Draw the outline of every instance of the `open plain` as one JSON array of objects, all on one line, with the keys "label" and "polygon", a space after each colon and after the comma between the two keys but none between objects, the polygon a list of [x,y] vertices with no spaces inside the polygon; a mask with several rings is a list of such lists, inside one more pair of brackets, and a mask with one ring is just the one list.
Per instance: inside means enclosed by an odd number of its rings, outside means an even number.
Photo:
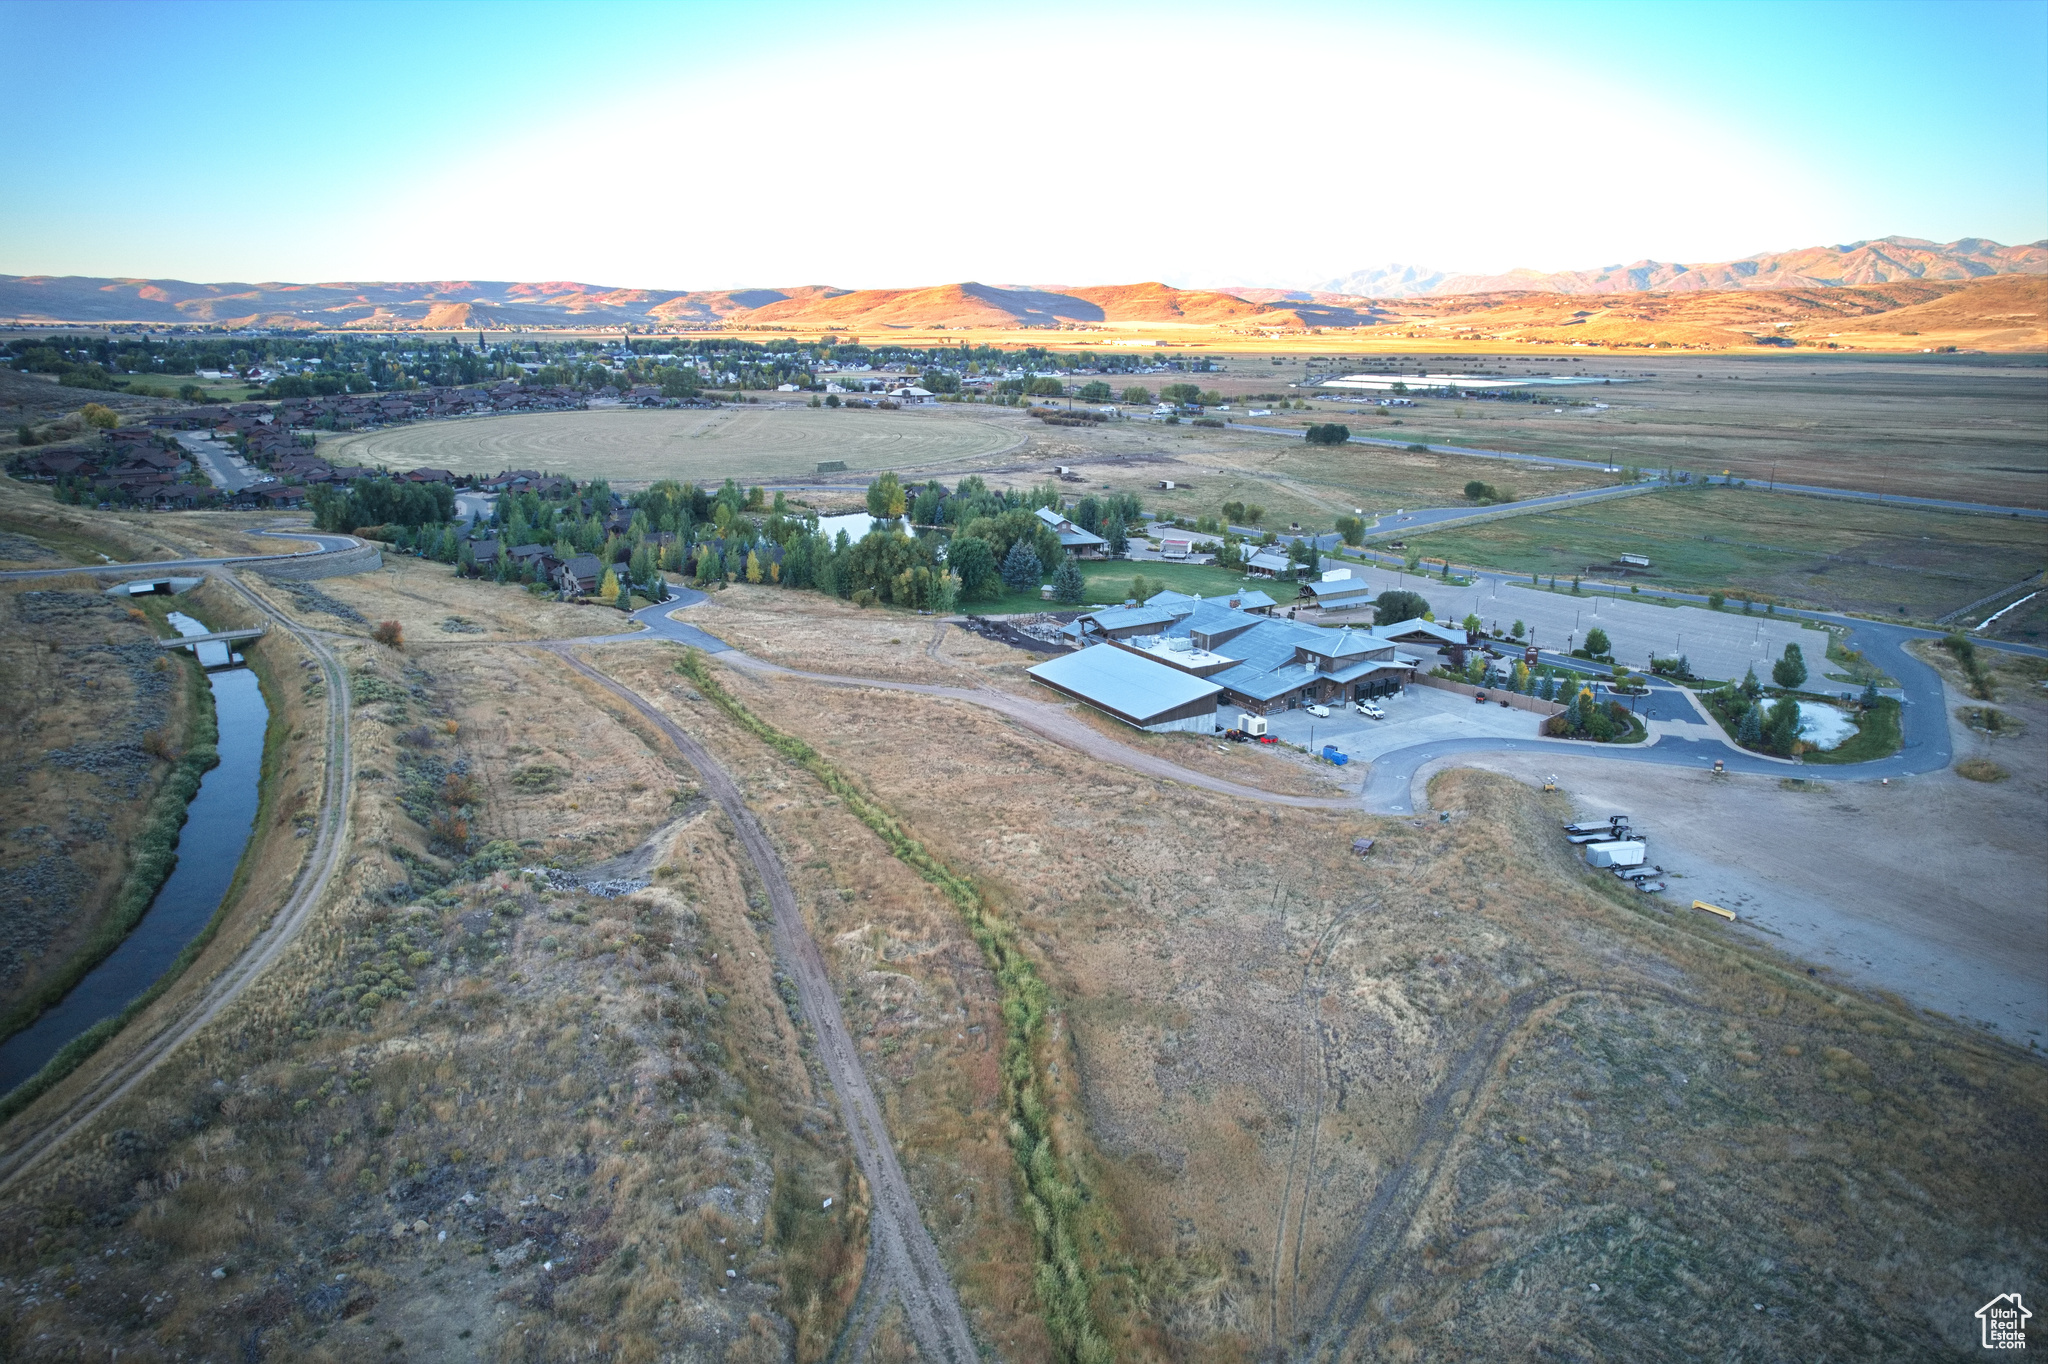
[{"label": "open plain", "polygon": [[978,413],[765,407],[723,407],[709,410],[641,410],[628,408],[479,418],[333,436],[322,443],[321,453],[333,461],[399,469],[439,467],[466,474],[493,474],[505,469],[538,469],[580,479],[603,478],[629,484],[668,478],[716,482],[724,477],[789,479],[812,474],[818,462],[843,461],[849,470],[905,469],[961,462],[1006,451],[1022,442],[1015,422],[999,423]]}]

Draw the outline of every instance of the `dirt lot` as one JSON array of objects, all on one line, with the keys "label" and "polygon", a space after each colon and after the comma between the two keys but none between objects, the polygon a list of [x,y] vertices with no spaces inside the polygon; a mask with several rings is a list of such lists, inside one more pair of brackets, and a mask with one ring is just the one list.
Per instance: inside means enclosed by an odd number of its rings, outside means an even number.
[{"label": "dirt lot", "polygon": [[581,479],[600,477],[636,484],[666,478],[716,484],[724,478],[787,478],[811,475],[819,462],[843,461],[849,469],[910,468],[998,453],[1018,444],[1023,417],[1012,410],[953,406],[895,412],[764,405],[710,410],[604,410],[518,415],[429,423],[323,438],[319,453],[336,462],[407,469],[430,465],[466,473],[492,473],[511,468],[537,468]]},{"label": "dirt lot", "polygon": [[1988,739],[1952,721],[1958,757],[1985,748],[2013,777],[1990,786],[1949,771],[1893,781],[1890,786],[1815,778],[1789,789],[1773,778],[1724,776],[1596,761],[1480,754],[1461,762],[1537,784],[1557,772],[1576,810],[1589,817],[1624,810],[1648,829],[1653,861],[1678,874],[1661,900],[1675,914],[1696,898],[1737,911],[1747,932],[1826,973],[1824,978],[1891,994],[1919,1008],[1993,1031],[2020,1046],[2048,1042],[2048,928],[2040,915],[2040,888],[2048,882],[2048,856],[2039,839],[2048,706],[2032,698],[2006,703],[2028,726],[2019,737]]}]

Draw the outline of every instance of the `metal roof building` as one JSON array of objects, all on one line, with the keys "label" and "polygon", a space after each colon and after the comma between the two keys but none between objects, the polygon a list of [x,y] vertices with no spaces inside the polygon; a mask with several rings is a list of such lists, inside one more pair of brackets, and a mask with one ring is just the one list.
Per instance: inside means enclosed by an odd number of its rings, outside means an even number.
[{"label": "metal roof building", "polygon": [[1055,658],[1026,670],[1038,682],[1137,728],[1155,732],[1182,731],[1213,733],[1221,686],[1123,648],[1102,644]]}]

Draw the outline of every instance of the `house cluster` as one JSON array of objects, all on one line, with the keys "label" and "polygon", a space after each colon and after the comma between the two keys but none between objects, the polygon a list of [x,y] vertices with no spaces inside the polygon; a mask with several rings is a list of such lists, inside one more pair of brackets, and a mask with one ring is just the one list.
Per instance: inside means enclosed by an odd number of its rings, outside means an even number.
[{"label": "house cluster", "polygon": [[1220,705],[1261,715],[1312,704],[1341,704],[1401,689],[1425,659],[1403,648],[1432,651],[1467,644],[1466,634],[1420,619],[1362,629],[1325,629],[1271,616],[1274,601],[1261,592],[1206,599],[1168,591],[1144,601],[1083,615],[1062,630],[1078,650],[1030,668],[1030,675],[1054,690],[1145,730],[1213,732]]},{"label": "house cluster", "polygon": [[213,489],[194,474],[182,451],[166,446],[156,433],[140,427],[103,431],[90,448],[55,450],[18,459],[13,466],[18,476],[37,481],[70,480],[73,486],[88,484],[98,501],[167,509],[210,505],[214,499]]},{"label": "house cluster", "polygon": [[[580,409],[587,403],[585,390],[569,385],[541,386],[506,380],[489,387],[426,387],[412,390],[292,398],[273,405],[258,402],[190,408],[150,418],[150,425],[162,429],[186,430],[211,428],[225,435],[256,436],[260,430],[279,432],[307,429],[360,429],[407,421],[475,415]],[[641,405],[666,403],[656,388],[634,388],[623,399]]]},{"label": "house cluster", "polygon": [[[648,532],[636,543],[631,537],[633,509],[621,506],[603,522],[606,549],[560,557],[553,541],[506,545],[497,530],[488,528],[473,531],[466,544],[470,559],[458,570],[472,577],[493,574],[502,558],[507,579],[551,585],[564,596],[588,596],[599,592],[606,568],[613,565],[621,582],[628,579],[627,567],[637,544],[646,546],[663,563],[669,559],[679,539],[673,532]],[[724,537],[700,542],[694,553],[716,553],[722,562],[729,546]],[[742,546],[735,540],[732,545],[780,561],[781,547],[772,545]],[[546,484],[567,486],[567,480],[548,478]]]}]

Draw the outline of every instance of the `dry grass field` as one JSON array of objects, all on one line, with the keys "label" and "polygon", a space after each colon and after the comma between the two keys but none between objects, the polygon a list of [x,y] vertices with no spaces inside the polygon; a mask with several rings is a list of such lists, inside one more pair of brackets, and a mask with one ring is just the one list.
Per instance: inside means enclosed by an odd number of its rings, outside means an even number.
[{"label": "dry grass field", "polygon": [[[180,1052],[112,1115],[107,1142],[76,1144],[0,1208],[8,1302],[0,1353],[37,1359],[86,1337],[139,1360],[236,1352],[295,1359],[655,1358],[663,1351],[745,1361],[822,1358],[862,1270],[866,1206],[771,970],[765,928],[729,836],[678,767],[542,655],[498,647],[414,656],[365,643],[341,645],[358,703],[356,853],[349,875],[290,954],[199,1043]],[[505,875],[524,862],[578,866],[618,855],[652,834],[653,888],[610,901]],[[456,797],[472,803],[471,847],[498,871],[459,866],[431,827]]]},{"label": "dry grass field", "polygon": [[310,543],[255,535],[253,531],[307,524],[303,518],[256,512],[108,512],[56,503],[48,487],[0,477],[0,571],[36,570],[107,562],[142,562],[190,557],[216,557],[289,553],[313,547]]},{"label": "dry grass field", "polygon": [[161,620],[108,598],[90,577],[0,582],[0,692],[6,696],[7,723],[0,731],[0,1016],[63,966],[100,923],[131,863],[126,848],[187,741],[197,690],[191,664],[156,648]]},{"label": "dry grass field", "polygon": [[[1057,1003],[1046,1059],[1059,1141],[1083,1172],[1094,1311],[1120,1360],[1497,1358],[1531,1349],[1584,1358],[1939,1357],[1969,1348],[1976,1305],[2045,1268],[2040,1167],[2048,1094],[2039,1063],[1982,1036],[1823,979],[1703,917],[1686,918],[1584,871],[1555,834],[1566,804],[1489,773],[1449,772],[1430,791],[1448,824],[1258,806],[1110,769],[964,702],[746,674],[712,665],[724,686],[866,788],[1011,921]],[[827,1357],[863,1271],[867,1201],[768,943],[762,897],[729,830],[661,739],[522,637],[601,631],[617,613],[552,605],[404,560],[379,573],[260,591],[336,641],[356,704],[353,857],[314,927],[216,1026],[0,1204],[0,1355],[57,1360],[85,1338],[125,1358],[815,1360]],[[676,670],[677,648],[649,641],[585,651],[713,749],[770,832],[828,965],[913,1188],[980,1340],[1005,1360],[1053,1359],[1031,1292],[1032,1250],[1000,1106],[1001,991],[957,912],[827,789],[740,729]],[[733,587],[690,619],[786,666],[1019,690],[1023,655],[921,618]],[[318,683],[266,638],[292,748],[280,793],[317,781]],[[651,871],[650,888],[605,900],[519,868],[596,869],[630,854]],[[273,837],[251,911],[287,876],[295,799],[259,817]],[[331,606],[406,622],[405,648],[374,645]],[[914,1357],[899,1316],[884,1317],[873,1358]],[[1267,755],[1213,754],[1239,781]],[[1201,745],[1161,738],[1167,757],[1209,761]]]},{"label": "dry grass field", "polygon": [[[2048,1099],[2037,1067],[1967,1034],[1807,980],[1707,925],[1678,921],[1575,869],[1541,800],[1494,777],[1452,774],[1434,794],[1454,823],[1423,828],[1321,810],[1270,812],[1108,771],[955,704],[747,678],[732,683],[749,706],[859,776],[953,865],[974,875],[1025,930],[1061,997],[1093,1191],[1115,1214],[1093,1258],[1121,1357],[1248,1358],[1302,1347],[1335,1322],[1357,1357],[1490,1356],[1540,1338],[1567,1352],[1672,1359],[1727,1352],[1797,1353],[1853,1324],[1876,1357],[1915,1358],[1967,1341],[1980,1278],[2038,1272],[2043,1246],[2007,1197],[2006,1161],[2031,1162]],[[1958,1084],[1984,1096],[1959,1125],[1948,1094]],[[1349,857],[1351,836],[1381,839],[1370,863]],[[1891,1241],[1904,1218],[1911,1252]]]},{"label": "dry grass field", "polygon": [[715,484],[728,476],[743,480],[786,479],[812,474],[819,462],[842,461],[852,470],[904,469],[954,462],[1004,451],[1020,443],[1022,419],[1010,411],[950,407],[897,411],[792,407],[729,407],[712,410],[601,410],[504,416],[419,424],[322,439],[319,453],[336,462],[407,469],[430,465],[470,474],[531,467],[576,478],[641,483],[667,478]]},{"label": "dry grass field", "polygon": [[1944,355],[1588,356],[1578,359],[1433,351],[1415,357],[1356,353],[1311,364],[1300,356],[1233,358],[1228,374],[1202,383],[1227,394],[1285,390],[1284,384],[1350,372],[1441,372],[1522,375],[1594,374],[1636,381],[1555,389],[1544,396],[1609,403],[1607,411],[1545,403],[1420,399],[1415,408],[1396,411],[1312,401],[1318,412],[1294,415],[1297,421],[1343,421],[1358,433],[1664,469],[1670,467],[1764,482],[1776,480],[2010,505],[2048,506],[2048,453],[2038,435],[2048,424],[2048,362],[2037,356]]},{"label": "dry grass field", "polygon": [[275,603],[317,629],[367,639],[376,623],[396,619],[408,645],[549,639],[615,632],[631,625],[618,611],[600,606],[565,604],[551,597],[534,597],[519,588],[457,577],[451,566],[395,554],[386,556],[381,568],[372,572],[324,579],[301,585],[268,583],[255,574],[246,575]]}]

